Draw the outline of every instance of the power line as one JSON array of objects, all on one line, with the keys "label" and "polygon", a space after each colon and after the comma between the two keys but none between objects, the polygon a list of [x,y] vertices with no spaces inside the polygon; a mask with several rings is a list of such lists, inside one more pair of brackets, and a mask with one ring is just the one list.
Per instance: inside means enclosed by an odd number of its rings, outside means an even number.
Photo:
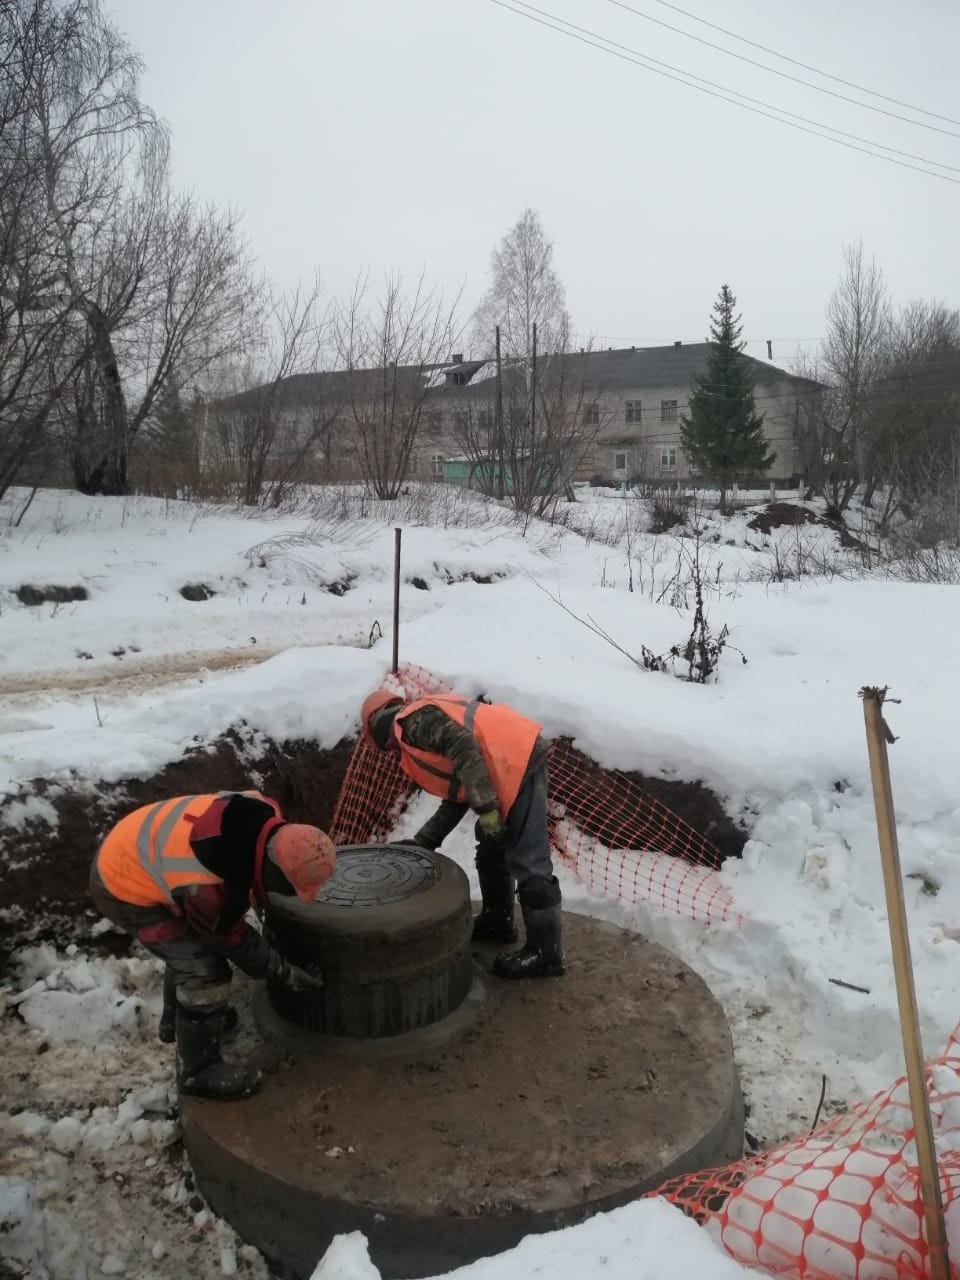
[{"label": "power line", "polygon": [[[611,54],[615,50],[620,50],[624,54],[634,55],[626,60],[642,59],[637,65],[646,66],[651,71],[659,67],[687,78],[680,83],[697,82],[688,87],[699,88],[702,84],[710,87],[701,91],[709,93],[713,90],[719,90],[719,93],[711,93],[711,96],[734,95],[733,99],[728,96],[727,101],[733,101],[735,105],[744,106],[747,102],[755,105],[749,109],[764,108],[758,114],[779,113],[771,117],[782,123],[790,123],[790,121],[800,121],[804,125],[812,126],[816,129],[826,129],[832,134],[837,134],[837,138],[826,138],[837,143],[840,138],[844,138],[889,152],[894,155],[917,161],[921,164],[949,170],[960,174],[959,167],[895,148],[874,140],[857,135],[777,106],[760,99],[754,98],[739,91],[697,75],[638,51],[611,39],[538,8],[524,0],[513,0],[514,4],[521,7],[513,10],[520,16],[531,16],[537,14],[551,22],[541,22],[541,25],[562,24],[551,28],[565,34],[580,33],[573,38],[591,37],[583,43],[602,42],[593,46]],[[521,13],[520,9],[531,11],[531,14]],[[563,27],[571,28],[569,32],[563,30]],[[960,134],[953,134],[952,136],[960,138]],[[884,155],[876,158],[887,159]],[[742,102],[734,101],[742,98]],[[667,74],[665,71],[657,74]],[[605,46],[612,46],[608,50]],[[499,4],[500,0],[493,1]],[[677,76],[668,76],[669,79]],[[785,116],[789,119],[780,119]],[[960,181],[956,178],[951,181]]]},{"label": "power line", "polygon": [[960,125],[960,120],[913,105],[837,76],[752,40],[690,12],[666,0],[655,0],[655,2],[694,21],[777,58],[830,80],[890,103],[949,123]]},{"label": "power line", "polygon": [[[808,134],[861,153],[960,186],[960,179],[922,167],[927,164],[960,172],[956,167],[905,152],[865,139],[867,146],[859,146],[843,138],[858,138],[856,136],[738,93],[629,48],[519,0],[515,4],[523,4],[523,10],[503,0],[489,0],[492,4],[593,48],[704,93]],[[922,162],[918,165],[895,159],[895,155],[907,156]],[[885,156],[869,149],[871,145],[893,153]],[[831,133],[820,133],[817,129],[830,129]],[[670,67],[669,71],[659,68]]]},{"label": "power line", "polygon": [[786,72],[779,70],[672,25],[643,12],[620,0],[607,0],[611,5],[709,48],[787,80],[831,97],[906,123],[954,138],[960,138],[960,133],[921,121],[913,120],[908,117],[871,104],[862,102],[847,95],[817,85]]}]

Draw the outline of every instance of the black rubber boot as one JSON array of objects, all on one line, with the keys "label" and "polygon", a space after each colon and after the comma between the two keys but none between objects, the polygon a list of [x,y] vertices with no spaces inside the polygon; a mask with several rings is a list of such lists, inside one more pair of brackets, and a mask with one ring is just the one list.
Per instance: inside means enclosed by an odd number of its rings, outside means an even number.
[{"label": "black rubber boot", "polygon": [[176,986],[174,973],[170,967],[166,965],[163,982],[163,1006],[158,1028],[158,1036],[160,1041],[167,1044],[174,1043],[176,1039]]},{"label": "black rubber boot", "polygon": [[480,886],[482,905],[481,910],[473,921],[472,939],[476,942],[514,943],[518,939],[514,916],[515,884],[507,868],[505,852],[502,848],[488,849],[478,846],[476,857],[476,864]]},{"label": "black rubber boot", "polygon": [[227,1063],[222,1058],[220,1048],[226,1010],[188,1010],[179,1005],[177,1009],[176,1028],[179,1054],[178,1075],[178,1086],[182,1094],[225,1101],[241,1099],[254,1093],[260,1088],[260,1072],[248,1065]]},{"label": "black rubber boot", "polygon": [[[161,1042],[169,1044],[176,1042],[176,985],[174,973],[168,965],[165,970],[163,984],[163,1006],[158,1028],[158,1037]],[[224,1013],[223,1031],[228,1034],[237,1028],[239,1019],[236,1010],[231,1006],[227,1006]]]},{"label": "black rubber boot", "polygon": [[525,944],[520,950],[498,956],[493,967],[493,973],[501,977],[515,979],[562,976],[566,970],[566,960],[561,940],[562,926],[561,892],[556,878],[538,877],[521,885],[519,895],[526,934]]}]

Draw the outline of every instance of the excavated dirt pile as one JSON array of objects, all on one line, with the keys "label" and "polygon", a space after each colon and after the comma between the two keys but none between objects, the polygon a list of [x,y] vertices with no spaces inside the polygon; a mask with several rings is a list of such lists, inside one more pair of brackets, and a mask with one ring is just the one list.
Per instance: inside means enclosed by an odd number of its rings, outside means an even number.
[{"label": "excavated dirt pile", "polygon": [[[329,826],[354,743],[346,739],[330,750],[306,740],[274,741],[245,729],[229,732],[212,744],[199,745],[149,778],[97,784],[79,777],[74,785],[45,778],[31,779],[11,795],[0,797],[0,806],[37,797],[52,807],[56,814],[55,825],[40,816],[27,817],[20,828],[0,827],[0,899],[4,928],[0,929],[0,971],[16,946],[28,941],[52,940],[60,944],[82,938],[90,945],[89,928],[97,918],[88,901],[87,882],[90,865],[98,843],[114,821],[134,807],[179,794],[199,793],[254,786],[278,801],[288,819]],[[670,781],[633,773],[624,775],[717,846],[722,859],[740,854],[747,835],[726,813],[718,797],[702,784]],[[130,942],[120,934],[107,933],[94,940],[96,948],[118,954],[126,951]],[[583,768],[598,780],[605,772],[584,756]]]},{"label": "excavated dirt pile", "polygon": [[[253,746],[240,732],[229,732],[211,745],[198,746],[151,777],[91,786],[90,780],[78,780],[75,787],[42,778],[25,783],[16,793],[0,798],[0,806],[34,796],[44,799],[56,811],[56,826],[38,818],[28,818],[21,829],[0,828],[0,899],[8,927],[0,930],[0,970],[6,964],[15,946],[27,941],[52,940],[62,943],[86,932],[97,917],[88,903],[87,884],[90,865],[100,840],[114,821],[130,809],[175,795],[255,787],[278,801],[287,818],[328,827],[354,743],[346,740],[328,751],[305,739],[273,742],[258,735]],[[99,938],[99,948],[117,953],[127,950],[130,941],[112,932]]]}]

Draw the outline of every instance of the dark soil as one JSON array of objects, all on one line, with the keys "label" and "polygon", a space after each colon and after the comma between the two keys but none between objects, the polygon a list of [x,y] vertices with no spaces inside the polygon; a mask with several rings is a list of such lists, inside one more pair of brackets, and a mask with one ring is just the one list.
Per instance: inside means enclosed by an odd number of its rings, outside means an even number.
[{"label": "dark soil", "polygon": [[749,522],[747,527],[768,535],[773,529],[809,524],[820,524],[832,529],[836,532],[841,546],[847,549],[864,550],[868,549],[862,542],[852,535],[846,526],[841,512],[828,510],[822,517],[804,507],[784,502],[775,502],[769,504]]},{"label": "dark soil", "polygon": [[82,586],[72,586],[68,587],[55,585],[39,586],[25,584],[17,589],[16,595],[21,604],[28,606],[38,606],[46,602],[55,603],[68,603],[88,600],[87,590]]},{"label": "dark soil", "polygon": [[765,509],[748,522],[748,528],[767,534],[776,528],[822,523],[818,516],[807,508],[784,502],[768,503]]},{"label": "dark soil", "polygon": [[[304,740],[268,741],[255,758],[239,735],[231,731],[211,746],[197,747],[150,778],[99,785],[94,795],[84,790],[60,792],[42,777],[24,784],[16,794],[0,798],[0,804],[32,794],[45,796],[58,812],[56,831],[43,822],[30,823],[18,834],[4,828],[0,854],[0,905],[23,914],[19,923],[5,928],[0,938],[0,971],[15,945],[26,938],[64,941],[83,932],[97,918],[89,904],[87,884],[90,866],[100,839],[122,814],[138,806],[180,794],[203,793],[254,786],[278,801],[285,816],[294,821],[309,821],[327,829],[354,744],[346,740],[330,751]],[[126,950],[127,940],[107,934],[101,941],[107,950]]]},{"label": "dark soil", "polygon": [[580,795],[603,796],[604,804],[597,807],[599,815],[608,814],[608,823],[600,816],[584,823],[586,829],[603,843],[617,845],[619,818],[628,803],[627,785],[632,784],[644,793],[643,803],[654,801],[668,809],[714,846],[717,856],[710,860],[718,866],[729,857],[740,857],[749,834],[727,814],[718,796],[701,782],[676,781],[635,772],[605,770],[565,741],[565,754],[575,770],[575,780],[571,776],[571,787]]},{"label": "dark soil", "polygon": [[[203,793],[254,786],[278,801],[286,818],[328,827],[355,743],[347,739],[328,751],[307,740],[266,741],[254,755],[241,734],[231,731],[212,745],[197,746],[152,777],[99,785],[96,790],[63,791],[43,777],[29,781],[14,794],[0,798],[0,804],[34,795],[45,797],[57,811],[58,825],[54,831],[43,821],[30,822],[17,834],[0,827],[0,906],[11,913],[0,932],[0,973],[14,948],[27,940],[53,940],[60,944],[82,935],[89,944],[88,927],[97,919],[88,899],[88,874],[96,848],[114,821],[133,808],[179,794]],[[615,838],[604,816],[624,813],[625,784],[633,784],[645,793],[641,805],[659,802],[710,842],[717,853],[707,861],[719,865],[728,857],[740,857],[748,834],[727,815],[719,798],[700,782],[672,781],[639,773],[606,771],[565,743],[576,773],[577,792],[606,798],[584,826],[602,842]],[[130,943],[123,935],[107,933],[95,941],[98,948],[123,953]]]}]

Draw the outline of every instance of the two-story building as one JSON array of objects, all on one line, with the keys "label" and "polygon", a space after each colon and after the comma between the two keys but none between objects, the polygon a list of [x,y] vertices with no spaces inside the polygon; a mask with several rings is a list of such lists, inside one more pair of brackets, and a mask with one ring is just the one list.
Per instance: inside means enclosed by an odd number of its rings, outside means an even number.
[{"label": "two-story building", "polygon": [[[704,370],[709,343],[677,344],[662,347],[591,350],[550,357],[550,365],[556,378],[556,362],[562,361],[568,412],[582,415],[584,448],[576,463],[576,478],[621,481],[639,478],[652,483],[689,480],[693,474],[681,443],[681,419],[687,413],[695,379]],[[474,421],[489,428],[492,421],[495,386],[493,362],[469,361],[457,356],[433,373],[429,412],[435,434],[419,452],[419,474],[442,477],[444,459],[462,456],[465,428]],[[745,354],[755,380],[755,408],[763,416],[765,432],[775,460],[767,478],[781,485],[795,482],[798,472],[795,435],[800,402],[820,392],[820,385]],[[503,375],[508,399],[519,375],[508,368]]]},{"label": "two-story building", "polygon": [[[682,446],[681,426],[697,376],[704,371],[709,344],[675,344],[662,347],[589,350],[539,358],[533,432],[529,425],[533,381],[531,369],[521,361],[504,361],[499,390],[493,360],[471,360],[455,352],[447,362],[397,370],[335,371],[295,376],[283,382],[281,396],[288,450],[294,453],[309,438],[312,480],[359,480],[359,424],[363,421],[364,384],[376,391],[385,374],[390,385],[402,387],[402,413],[414,414],[417,423],[409,473],[412,478],[444,480],[503,473],[522,463],[519,454],[530,448],[543,452],[564,451],[563,468],[552,475],[551,482],[596,479],[606,482],[641,481],[652,484],[682,482],[695,478]],[[802,400],[821,393],[820,384],[746,355],[755,380],[755,404],[775,460],[766,478],[780,485],[795,484],[799,472],[795,434]],[[249,392],[229,403],[247,403],[260,392]],[[500,461],[496,459],[498,422],[507,424],[500,434]],[[512,440],[513,456],[503,450],[503,434]]]}]

